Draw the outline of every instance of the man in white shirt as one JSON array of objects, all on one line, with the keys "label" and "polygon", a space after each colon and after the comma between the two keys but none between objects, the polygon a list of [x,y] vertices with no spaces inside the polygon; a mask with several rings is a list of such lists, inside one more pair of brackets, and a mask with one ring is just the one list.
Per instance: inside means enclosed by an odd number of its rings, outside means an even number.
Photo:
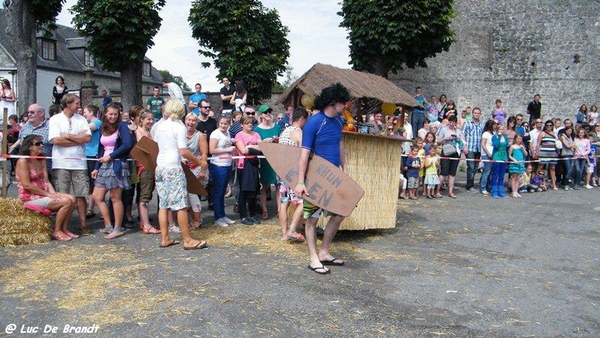
[{"label": "man in white shirt", "polygon": [[181,89],[177,84],[173,82],[169,82],[163,79],[162,84],[162,86],[167,88],[168,92],[169,95],[171,99],[176,99],[180,101],[184,104],[184,108],[186,103]]},{"label": "man in white shirt", "polygon": [[61,100],[62,112],[51,117],[49,121],[49,127],[48,138],[53,145],[52,152],[52,163],[54,186],[57,191],[63,193],[70,193],[71,185],[73,189],[73,194],[76,198],[77,209],[80,221],[80,229],[84,235],[90,234],[89,230],[86,225],[86,197],[89,192],[89,185],[85,149],[85,144],[91,140],[91,132],[86,118],[76,113],[80,105],[80,99],[76,94],[70,93],[66,93]]}]

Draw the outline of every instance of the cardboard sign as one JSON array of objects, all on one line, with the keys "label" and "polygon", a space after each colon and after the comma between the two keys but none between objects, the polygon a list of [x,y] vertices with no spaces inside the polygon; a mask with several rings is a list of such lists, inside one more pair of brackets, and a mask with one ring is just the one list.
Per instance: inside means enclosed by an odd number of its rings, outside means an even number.
[{"label": "cardboard sign", "polygon": [[[364,194],[364,190],[350,177],[342,170],[319,156],[313,156],[309,161],[304,182],[309,195],[302,197],[310,202],[328,211],[342,216],[346,216],[350,215]],[[261,143],[260,148],[269,163],[273,168],[281,179],[289,186],[293,188],[297,185],[298,179],[298,165],[302,148],[274,143]]]},{"label": "cardboard sign", "polygon": [[[147,169],[154,173],[156,169],[156,161],[159,150],[157,143],[144,135],[137,143],[130,153],[132,157],[138,161]],[[206,196],[208,194],[205,188],[198,179],[187,166],[182,163],[182,167],[186,176],[188,193]]]}]

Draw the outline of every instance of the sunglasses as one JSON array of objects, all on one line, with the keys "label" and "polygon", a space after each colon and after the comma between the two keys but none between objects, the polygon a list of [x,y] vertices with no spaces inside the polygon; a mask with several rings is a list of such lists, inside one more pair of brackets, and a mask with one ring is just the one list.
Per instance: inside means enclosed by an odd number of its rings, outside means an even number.
[{"label": "sunglasses", "polygon": [[212,107],[210,106],[201,106],[202,109],[209,109]]},{"label": "sunglasses", "polygon": [[249,115],[255,115],[255,112],[247,112],[244,114]]},{"label": "sunglasses", "polygon": [[41,141],[39,141],[32,144],[35,146],[39,146],[43,145],[43,142]]}]

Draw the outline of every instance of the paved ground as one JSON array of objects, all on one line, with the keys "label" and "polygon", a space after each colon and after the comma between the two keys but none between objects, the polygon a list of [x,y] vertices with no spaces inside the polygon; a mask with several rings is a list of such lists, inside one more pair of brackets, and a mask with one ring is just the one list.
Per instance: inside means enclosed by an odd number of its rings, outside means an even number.
[{"label": "paved ground", "polygon": [[[333,267],[331,275],[320,276],[308,270],[304,244],[281,243],[274,219],[253,227],[239,225],[226,229],[207,227],[194,232],[197,237],[208,239],[210,248],[200,251],[183,251],[181,247],[158,249],[158,237],[131,231],[121,238],[107,242],[98,234],[64,244],[54,241],[45,245],[0,249],[0,337],[11,324],[17,324],[17,331],[39,328],[38,336],[47,324],[62,332],[66,326],[98,326],[96,336],[203,336],[237,337],[242,336],[365,336],[548,337],[571,336],[600,336],[600,233],[598,224],[600,189],[529,194],[520,199],[495,200],[463,190],[457,191],[458,199],[398,201],[397,229],[383,231],[341,232],[334,242],[334,253],[347,261],[346,267]],[[206,212],[205,221],[212,221],[212,212]],[[93,229],[100,226],[100,220],[94,220]]]}]

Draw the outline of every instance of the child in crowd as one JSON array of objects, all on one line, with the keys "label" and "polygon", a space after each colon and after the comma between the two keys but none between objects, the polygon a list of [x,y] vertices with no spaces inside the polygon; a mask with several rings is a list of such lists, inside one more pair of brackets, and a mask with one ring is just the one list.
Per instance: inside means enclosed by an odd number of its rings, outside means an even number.
[{"label": "child in crowd", "polygon": [[533,169],[531,165],[529,163],[526,168],[524,174],[520,176],[519,181],[519,188],[518,192],[520,193],[525,192],[534,192],[534,189],[532,188],[531,181]]},{"label": "child in crowd", "polygon": [[543,191],[547,191],[547,187],[545,181],[545,173],[543,169],[539,169],[539,170],[536,175],[534,175],[531,179],[531,186],[532,190],[539,192]]},{"label": "child in crowd", "polygon": [[424,168],[423,163],[424,165],[424,160],[427,154],[426,153],[424,147],[424,139],[421,137],[417,137],[415,140],[415,144],[417,148],[417,156],[420,160],[421,164],[420,170],[418,172],[418,185],[416,193],[417,198],[419,196],[418,191],[419,187],[423,185]]},{"label": "child in crowd", "polygon": [[512,145],[510,147],[508,153],[509,159],[513,162],[509,164],[508,170],[509,174],[511,174],[510,178],[511,184],[511,197],[522,197],[518,192],[517,188],[519,185],[519,180],[521,180],[521,177],[525,172],[524,162],[526,151],[523,144],[523,138],[520,134],[515,134]]},{"label": "child in crowd", "polygon": [[425,176],[424,185],[426,185],[426,198],[430,199],[435,197],[434,193],[439,194],[439,187],[440,181],[438,176],[438,172],[440,165],[439,158],[437,155],[437,149],[434,145],[429,148],[429,155],[425,159]]},{"label": "child in crowd", "polygon": [[407,171],[408,181],[408,187],[409,199],[418,199],[418,187],[419,177],[418,175],[422,165],[421,159],[418,157],[418,153],[419,149],[417,145],[413,145],[409,154],[405,162],[405,167],[403,168]]},{"label": "child in crowd", "polygon": [[[593,136],[589,134],[588,138],[590,142],[590,153],[588,154],[588,158],[586,170],[586,176],[585,180],[587,189],[591,189],[595,186],[597,186],[596,177],[594,177],[596,167],[597,157],[596,152],[597,146],[593,144]],[[589,184],[592,183],[592,185]]]},{"label": "child in crowd", "polygon": [[[425,156],[427,156],[430,152],[430,148],[433,147],[437,147],[436,142],[436,135],[432,132],[428,132],[425,137],[424,139],[423,152],[424,156],[422,157],[421,158],[424,164],[425,160]],[[425,167],[424,165],[423,167],[419,173],[420,177],[420,181],[422,182],[423,188],[423,194],[427,196],[426,191],[427,190],[426,185],[424,182],[426,172]]]}]

